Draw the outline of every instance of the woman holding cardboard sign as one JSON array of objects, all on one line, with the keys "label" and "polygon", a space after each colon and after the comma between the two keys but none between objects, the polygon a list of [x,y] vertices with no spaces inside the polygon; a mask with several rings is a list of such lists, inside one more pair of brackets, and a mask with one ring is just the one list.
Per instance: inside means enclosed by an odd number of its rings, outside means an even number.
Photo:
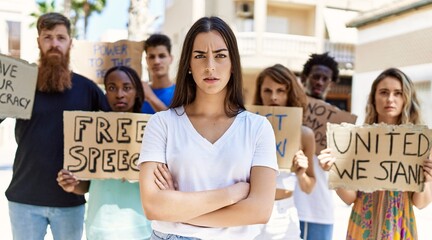
[{"label": "woman holding cardboard sign", "polygon": [[[350,204],[354,203],[349,221],[347,235],[347,239],[418,239],[414,213],[413,209],[413,205],[420,209],[426,207],[432,200],[432,162],[429,158],[424,161],[425,188],[423,192],[383,191],[377,191],[369,193],[358,191],[347,190],[341,188],[336,191],[339,196],[345,203]],[[366,109],[365,124],[382,123],[394,125],[413,123],[411,124],[421,124],[420,109],[413,84],[409,78],[401,71],[393,67],[382,72],[375,80],[372,85]],[[328,169],[332,166],[335,160],[331,153],[331,149],[324,149],[318,157],[323,168]]]},{"label": "woman holding cardboard sign", "polygon": [[[183,46],[176,81],[176,88],[170,109],[154,114],[146,126],[140,156],[140,184],[142,204],[146,214],[152,221],[153,234],[151,239],[251,239],[260,232],[258,224],[267,222],[271,212],[277,172],[277,164],[274,132],[270,123],[266,118],[250,112],[245,111],[242,93],[242,79],[240,57],[235,36],[230,27],[218,17],[203,17],[194,23],[186,35]],[[156,177],[165,163],[178,187],[166,186],[164,178]]]},{"label": "woman holding cardboard sign", "polygon": [[[302,125],[301,132],[301,149],[294,156],[291,170],[286,169],[281,171],[277,178],[277,187],[272,215],[269,222],[263,228],[261,234],[255,239],[261,239],[265,240],[270,239],[300,239],[300,229],[298,215],[294,203],[293,192],[300,190],[306,193],[310,193],[315,185],[315,177],[313,167],[313,155],[315,151],[315,143],[313,131],[308,127]],[[257,78],[254,105],[275,106],[301,107],[305,113],[307,102],[307,98],[295,75],[287,68],[280,64],[276,64],[263,70]]]},{"label": "woman holding cardboard sign", "polygon": [[[79,194],[83,194],[89,191],[89,198],[86,219],[86,233],[87,239],[149,239],[151,232],[150,222],[145,216],[141,206],[139,187],[138,182],[130,182],[118,179],[109,179],[85,181],[78,181],[72,173],[63,169],[58,174],[57,182],[65,191]],[[141,113],[141,109],[144,99],[144,94],[139,75],[132,69],[125,66],[111,67],[107,72],[104,78],[104,82],[107,100],[113,112],[128,112]]]}]

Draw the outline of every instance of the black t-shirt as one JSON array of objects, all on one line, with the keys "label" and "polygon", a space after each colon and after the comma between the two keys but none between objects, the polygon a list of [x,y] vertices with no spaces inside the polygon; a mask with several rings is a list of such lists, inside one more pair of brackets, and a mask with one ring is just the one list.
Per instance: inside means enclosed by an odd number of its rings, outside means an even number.
[{"label": "black t-shirt", "polygon": [[15,133],[16,141],[18,145],[13,166],[13,174],[11,182],[6,192],[6,196],[9,201],[32,205],[56,207],[68,207],[77,206],[85,203],[85,198],[82,196],[65,192],[58,184],[56,180],[58,171],[63,168],[64,151],[63,122],[63,111],[73,110],[90,111],[109,111],[109,106],[105,97],[102,91],[95,83],[88,79],[77,74],[73,74],[72,81],[72,88],[62,93],[45,93],[36,91],[35,96],[31,119],[27,120],[16,119]]}]

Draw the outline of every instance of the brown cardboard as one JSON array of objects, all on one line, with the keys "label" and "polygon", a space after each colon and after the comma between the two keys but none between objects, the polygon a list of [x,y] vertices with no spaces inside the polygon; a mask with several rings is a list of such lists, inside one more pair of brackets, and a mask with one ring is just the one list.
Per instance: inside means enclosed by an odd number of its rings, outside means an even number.
[{"label": "brown cardboard", "polygon": [[328,145],[332,150],[332,154],[336,159],[335,163],[330,170],[329,179],[329,187],[333,189],[338,188],[343,188],[368,192],[379,190],[412,191],[418,192],[422,191],[424,187],[423,162],[429,155],[431,144],[432,130],[423,125],[392,125],[380,124],[357,126],[350,124],[333,124],[327,123],[327,141]]},{"label": "brown cardboard", "polygon": [[354,124],[356,122],[357,116],[350,113],[342,110],[332,105],[321,100],[310,97],[308,97],[308,103],[306,113],[303,120],[303,125],[307,126],[313,130],[315,135],[316,145],[316,155],[319,155],[320,151],[327,147],[326,142],[326,123],[340,123],[345,122]]},{"label": "brown cardboard", "polygon": [[71,50],[71,63],[73,71],[86,77],[94,81],[99,84],[103,84],[103,77],[108,69],[114,66],[128,66],[132,68],[141,76],[142,70],[142,57],[144,46],[143,40],[138,42],[126,40],[122,40],[115,42],[93,42],[76,40],[73,44],[73,48]]},{"label": "brown cardboard", "polygon": [[263,116],[266,116],[272,125],[275,134],[276,140],[276,144],[278,163],[280,169],[290,169],[292,164],[292,160],[295,154],[300,148],[301,134],[302,116],[303,108],[293,107],[278,107],[262,106],[250,105],[246,107],[248,111],[256,113]]},{"label": "brown cardboard", "polygon": [[152,115],[148,114],[126,113],[102,112],[64,111],[64,168],[70,171],[80,179],[117,179],[138,180],[139,176],[139,170],[136,165],[136,161],[138,160],[145,126]]},{"label": "brown cardboard", "polygon": [[10,117],[24,119],[30,119],[33,107],[36,85],[38,72],[38,68],[36,64],[30,64],[26,61],[14,58],[1,54],[0,55],[0,118]]}]

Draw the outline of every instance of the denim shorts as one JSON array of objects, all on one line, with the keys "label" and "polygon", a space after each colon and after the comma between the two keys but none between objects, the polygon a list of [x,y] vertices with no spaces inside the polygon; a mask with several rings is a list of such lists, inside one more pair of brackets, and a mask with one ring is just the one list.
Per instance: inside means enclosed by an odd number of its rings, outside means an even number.
[{"label": "denim shorts", "polygon": [[163,233],[153,230],[150,240],[200,240],[199,238],[189,237],[182,236],[171,234],[167,234]]},{"label": "denim shorts", "polygon": [[85,208],[85,204],[74,207],[49,207],[24,204],[8,201],[9,209],[9,213],[11,224],[12,232],[14,240],[43,240],[46,234],[48,223],[51,229],[53,238],[61,240],[81,240],[83,232],[83,225]]}]

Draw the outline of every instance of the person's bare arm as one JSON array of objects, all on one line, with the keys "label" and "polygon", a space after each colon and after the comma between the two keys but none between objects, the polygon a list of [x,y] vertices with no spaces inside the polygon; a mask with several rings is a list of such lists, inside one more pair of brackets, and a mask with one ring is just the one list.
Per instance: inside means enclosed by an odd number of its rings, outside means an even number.
[{"label": "person's bare arm", "polygon": [[250,192],[246,199],[240,201],[234,204],[212,212],[197,217],[185,222],[187,223],[200,226],[211,227],[226,227],[255,224],[263,224],[267,223],[271,215],[274,201],[276,182],[276,170],[267,167],[255,166],[257,167],[252,167],[250,181]]},{"label": "person's bare arm", "polygon": [[78,195],[83,195],[88,192],[90,183],[90,181],[81,181],[76,178],[70,171],[63,169],[58,172],[57,180],[58,184],[64,191],[77,194]]},{"label": "person's bare arm", "polygon": [[324,171],[329,171],[330,169],[333,165],[335,161],[335,157],[331,154],[331,148],[327,148],[322,150],[318,156],[319,163],[321,167]]},{"label": "person's bare arm", "polygon": [[154,110],[156,112],[157,112],[169,109],[168,108],[156,95],[148,83],[149,82],[142,82],[143,87],[144,91],[145,99],[151,106]]},{"label": "person's bare arm", "polygon": [[355,201],[357,196],[357,192],[353,190],[349,190],[341,188],[337,188],[339,189],[336,189],[336,192],[341,199],[343,201],[348,205],[350,205]]},{"label": "person's bare arm", "polygon": [[424,208],[429,205],[432,201],[432,161],[429,157],[428,159],[424,161],[423,167],[425,182],[424,191],[422,192],[415,192],[412,197],[413,205],[420,209]]},{"label": "person's bare arm", "polygon": [[296,174],[301,190],[306,193],[311,193],[316,182],[314,171],[313,157],[315,150],[315,140],[313,131],[310,128],[302,126],[301,135],[301,141],[302,151],[298,151],[295,156],[293,161],[294,171]]},{"label": "person's bare arm", "polygon": [[140,191],[143,208],[147,218],[151,220],[157,220],[173,222],[184,222],[202,215],[206,214],[235,203],[247,197],[249,190],[249,184],[245,182],[240,182],[224,188],[206,191],[190,192],[183,192],[172,190],[161,190],[156,183],[155,171],[160,163],[154,162],[145,162],[140,165]]}]

